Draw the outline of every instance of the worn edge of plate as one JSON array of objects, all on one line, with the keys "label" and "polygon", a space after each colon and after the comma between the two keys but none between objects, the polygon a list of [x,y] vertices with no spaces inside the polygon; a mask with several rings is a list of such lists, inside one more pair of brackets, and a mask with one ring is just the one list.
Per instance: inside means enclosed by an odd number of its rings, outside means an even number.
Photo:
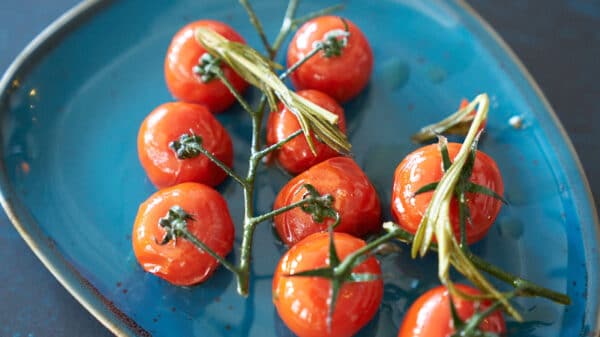
[{"label": "worn edge of plate", "polygon": [[[51,239],[39,232],[32,217],[19,203],[7,177],[6,167],[0,168],[0,202],[8,217],[24,240],[44,265],[78,302],[115,335],[120,336],[151,335],[114,306],[79,274],[75,268],[53,249]],[[12,82],[19,76],[25,75],[37,61],[53,49],[53,42],[60,40],[89,19],[101,9],[113,2],[113,0],[85,0],[68,11],[43,30],[17,57],[11,64],[0,80],[0,113],[2,113],[12,88]],[[589,217],[596,226],[596,241],[600,243],[600,223],[589,183],[580,160],[570,139],[557,115],[535,80],[515,53],[486,20],[464,0],[454,0],[456,4],[478,22],[484,33],[488,34],[516,67],[529,85],[548,113],[554,125],[558,130],[577,169],[578,179],[583,182],[583,189],[590,207]],[[596,309],[594,331],[600,331],[600,310]],[[484,35],[475,31],[470,31],[483,42]],[[579,217],[582,211],[576,207]]]},{"label": "worn edge of plate", "polygon": [[[464,0],[453,0],[460,7],[480,25],[484,34],[471,29],[470,31],[479,38],[479,41],[485,44],[485,38],[491,38],[506,55],[509,61],[513,63],[522,77],[533,91],[533,95],[537,98],[550,117],[551,121],[550,125],[558,130],[560,138],[566,147],[566,151],[573,161],[576,170],[572,173],[565,171],[566,180],[578,180],[583,183],[580,190],[574,192],[582,192],[590,206],[588,212],[578,206],[577,200],[572,200],[575,211],[579,218],[590,220],[592,226],[591,230],[595,232],[594,238],[596,242],[595,252],[590,251],[590,247],[586,245],[583,250],[586,255],[586,271],[593,264],[596,270],[600,269],[600,257],[598,252],[600,241],[600,220],[590,185],[579,157],[573,144],[557,114],[538,84],[520,59],[512,49],[488,22],[470,5]],[[586,303],[593,299],[593,305],[585,307],[585,313],[596,321],[591,323],[591,333],[600,336],[600,305],[598,299],[594,295],[590,295],[589,289],[598,289],[599,280],[588,276],[586,286],[587,295]],[[514,81],[520,80],[510,70],[506,73]],[[543,131],[548,131],[546,125],[539,125]],[[549,141],[551,147],[556,148],[550,138]],[[562,159],[562,155],[557,154],[557,158]],[[588,261],[588,257],[592,257],[594,261]],[[525,97],[529,94],[525,92]]]},{"label": "worn edge of plate", "polygon": [[[117,308],[78,272],[76,268],[63,257],[54,247],[52,239],[44,235],[31,215],[21,204],[9,181],[6,169],[3,162],[0,171],[0,202],[9,219],[20,235],[42,263],[68,292],[90,313],[111,332],[117,336],[151,336],[151,334],[138,325],[135,321],[126,315]],[[10,65],[0,80],[0,118],[4,118],[9,104],[8,99],[14,88],[12,83],[21,77],[25,77],[38,62],[54,49],[56,43],[75,30],[113,2],[115,0],[84,0],[66,12],[50,24],[27,45],[18,55]],[[4,149],[0,149],[1,155]]]}]

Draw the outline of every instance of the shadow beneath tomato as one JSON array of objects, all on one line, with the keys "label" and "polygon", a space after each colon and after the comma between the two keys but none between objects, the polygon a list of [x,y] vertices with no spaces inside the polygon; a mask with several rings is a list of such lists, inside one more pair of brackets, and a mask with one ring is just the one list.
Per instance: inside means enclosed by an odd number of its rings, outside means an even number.
[{"label": "shadow beneath tomato", "polygon": [[384,297],[381,308],[381,320],[386,322],[383,326],[393,326],[397,328],[400,324],[405,313],[413,302],[424,292],[438,285],[439,281],[437,275],[437,257],[435,252],[429,252],[425,257],[421,258],[412,259],[410,255],[410,246],[402,243],[395,243],[397,252],[382,256],[378,256],[382,266],[384,282]]},{"label": "shadow beneath tomato", "polygon": [[[194,321],[205,315],[205,311],[213,311],[217,307],[222,308],[223,313],[233,310],[235,302],[239,301],[238,296],[227,294],[235,294],[235,281],[231,273],[220,266],[207,281],[190,287],[182,287],[173,285],[154,275],[143,271],[136,262],[132,268],[136,271],[131,273],[129,278],[121,280],[118,285],[119,296],[115,296],[114,304],[124,312],[130,312],[133,306],[143,306],[147,314],[142,317],[131,317],[152,334],[152,327],[169,325],[183,318],[190,321]],[[228,324],[222,316],[207,327],[210,331],[218,331]],[[193,330],[188,330],[184,327],[180,327],[178,333],[182,335],[195,335]],[[185,327],[193,329],[193,324]]]},{"label": "shadow beneath tomato", "polygon": [[535,337],[540,336],[539,332],[539,328],[546,326],[550,326],[553,324],[540,321],[525,321],[523,322],[506,322],[507,328],[507,336],[515,336],[517,335],[521,337]]}]

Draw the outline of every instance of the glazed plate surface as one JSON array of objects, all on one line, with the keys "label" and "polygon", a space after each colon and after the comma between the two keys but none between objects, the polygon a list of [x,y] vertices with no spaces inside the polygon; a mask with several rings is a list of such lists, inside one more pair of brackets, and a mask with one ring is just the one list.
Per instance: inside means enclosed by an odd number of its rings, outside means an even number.
[{"label": "glazed plate surface", "polygon": [[[222,268],[207,283],[190,288],[177,288],[141,270],[131,250],[131,229],[138,205],[155,191],[138,162],[136,150],[137,129],[144,118],[157,105],[172,100],[163,81],[163,57],[173,34],[189,21],[210,18],[231,24],[253,47],[262,48],[243,8],[235,1],[156,1],[126,0],[111,2],[84,2],[44,34],[9,70],[1,82],[2,204],[27,242],[61,282],[105,325],[118,335],[189,336],[293,336],[279,319],[271,302],[271,275],[284,248],[275,238],[268,222],[258,229],[254,246],[251,294],[246,300],[236,294],[234,278]],[[408,138],[413,132],[455,110],[461,100],[486,91],[492,99],[487,130],[480,147],[497,161],[504,178],[508,205],[503,208],[487,238],[473,247],[475,252],[511,272],[571,296],[573,303],[565,307],[543,299],[521,299],[515,302],[527,322],[520,325],[509,320],[509,336],[591,336],[598,332],[598,223],[587,183],[572,147],[547,102],[516,59],[478,17],[460,1],[381,0],[373,2],[348,0],[341,14],[356,23],[369,38],[375,57],[375,68],[369,87],[357,98],[344,105],[354,157],[374,183],[383,202],[385,219],[390,219],[389,206],[393,171],[402,158],[417,147]],[[437,284],[435,256],[412,262],[407,247],[397,255],[384,257],[385,299],[376,318],[362,330],[360,336],[395,336],[407,307],[421,293]],[[217,116],[234,138],[236,171],[245,173],[251,129],[249,117],[237,106]],[[256,212],[268,212],[278,191],[289,178],[276,167],[261,167],[257,181]],[[253,1],[269,37],[275,37],[286,7],[282,1]],[[226,199],[239,227],[243,215],[241,189],[231,180],[218,187]],[[300,2],[300,15],[335,3],[314,0]],[[523,118],[523,128],[515,128],[508,122],[513,115]],[[245,96],[256,103],[258,92],[251,91]],[[285,47],[276,60],[284,63]],[[241,239],[238,228],[235,258]]]}]

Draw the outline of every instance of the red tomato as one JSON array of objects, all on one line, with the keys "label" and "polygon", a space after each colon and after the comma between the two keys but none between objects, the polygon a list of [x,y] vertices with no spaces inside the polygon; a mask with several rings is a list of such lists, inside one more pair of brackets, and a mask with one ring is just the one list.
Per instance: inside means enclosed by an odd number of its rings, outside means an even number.
[{"label": "red tomato", "polygon": [[[356,25],[345,18],[348,27],[349,35],[347,45],[341,50],[341,55],[328,57],[321,51],[310,59],[291,74],[291,80],[296,89],[315,89],[323,92],[341,102],[347,101],[357,95],[368,83],[373,67],[373,56],[371,48],[366,38]],[[345,29],[344,23],[340,17],[332,16],[323,16],[308,21],[296,32],[289,46],[287,56],[287,66],[291,66],[311,52],[314,48],[314,44],[325,39],[328,32]]]},{"label": "red tomato", "polygon": [[[199,20],[184,26],[173,38],[166,55],[164,68],[166,83],[171,94],[179,100],[194,103],[205,104],[213,114],[220,112],[226,109],[234,103],[235,98],[223,83],[217,77],[205,83],[192,69],[199,64],[199,60],[206,51],[202,45],[195,38],[194,33],[197,28],[202,27],[211,29],[232,41],[245,43],[244,39],[228,25],[217,21],[205,20]],[[221,62],[221,67],[226,77],[240,93],[249,85],[227,65]]]},{"label": "red tomato", "polygon": [[202,146],[227,165],[231,167],[233,160],[233,147],[231,139],[225,128],[218,121],[204,106],[190,103],[176,102],[161,105],[151,112],[142,123],[138,135],[138,155],[141,163],[152,183],[158,188],[162,188],[184,182],[201,182],[214,187],[226,178],[226,173],[202,153],[192,158],[179,159],[174,150],[170,146],[171,142],[179,140],[180,136],[192,132],[196,135],[202,137]]},{"label": "red tomato", "polygon": [[[432,144],[416,150],[404,158],[395,170],[391,204],[392,212],[399,225],[411,233],[415,233],[433,195],[432,191],[419,194],[414,197],[414,193],[427,184],[439,181],[443,175],[441,152],[437,144]],[[468,243],[473,243],[483,238],[494,221],[502,205],[502,201],[480,193],[467,193],[467,203],[471,216],[471,221],[467,221],[466,229]],[[470,181],[476,184],[484,186],[501,196],[505,190],[499,169],[493,159],[481,151],[477,151],[476,158]],[[453,199],[451,204],[450,213],[451,221],[458,240],[460,236],[457,199]],[[457,143],[448,143],[449,156],[452,160],[457,154],[462,144]]]},{"label": "red tomato", "polygon": [[218,261],[208,254],[200,250],[188,241],[182,238],[178,238],[163,245],[159,244],[165,235],[165,231],[159,224],[159,220],[167,215],[169,210],[174,206],[179,206],[194,219],[187,219],[187,227],[190,232],[221,256],[225,256],[232,250],[234,237],[234,226],[225,200],[217,191],[205,185],[196,183],[184,183],[158,191],[141,205],[135,220],[132,238],[134,252],[139,263],[145,270],[158,276],[176,285],[186,286],[195,284],[206,280],[219,265]]},{"label": "red tomato", "polygon": [[[439,286],[421,295],[411,306],[405,316],[397,337],[448,337],[455,332],[450,307],[449,293],[445,286]],[[481,312],[490,306],[489,301],[477,302],[460,298],[457,296],[451,296],[459,317],[464,321],[468,320],[475,312],[476,307]],[[479,327],[482,331],[498,333],[505,337],[506,328],[504,319],[500,311],[496,311],[485,318]],[[456,284],[456,287],[464,293],[472,295],[481,294],[478,290],[465,285]]]},{"label": "red tomato", "polygon": [[[335,231],[348,233],[360,237],[370,233],[378,232],[381,228],[381,210],[380,201],[376,191],[366,175],[352,159],[345,157],[334,157],[316,165],[292,179],[280,191],[274,203],[274,210],[302,200],[306,191],[303,184],[311,184],[321,195],[330,194],[334,197],[333,208],[338,211],[341,217],[341,221],[335,229]],[[327,219],[322,223],[316,223],[311,216],[298,207],[274,217],[274,226],[283,242],[292,245],[311,234],[326,230],[328,225],[333,223],[333,219]]]},{"label": "red tomato", "polygon": [[[378,280],[365,282],[345,283],[341,288],[336,302],[331,324],[331,330],[328,329],[327,320],[329,314],[330,280],[317,277],[301,277],[285,276],[299,272],[328,266],[329,260],[329,237],[327,232],[310,235],[292,247],[281,259],[273,277],[273,300],[278,313],[286,325],[296,334],[301,337],[316,337],[333,336],[340,337],[351,336],[372,319],[377,311],[383,297],[383,284],[379,262],[372,256],[353,269],[353,273],[368,273],[380,276]],[[342,260],[348,255],[365,245],[364,241],[343,233],[334,233],[334,242],[338,256]]]},{"label": "red tomato", "polygon": [[[316,156],[312,153],[304,136],[300,135],[285,144],[285,145],[275,152],[275,156],[279,163],[291,174],[297,174],[322,161],[339,155],[339,153],[325,144],[319,141],[312,135],[317,155]],[[279,110],[271,113],[268,120],[267,129],[267,144],[272,145],[286,138],[301,128],[296,116],[280,103]],[[306,90],[297,92],[299,95],[335,114],[339,117],[338,126],[342,132],[346,131],[344,111],[342,107],[333,99],[327,95],[316,90]]]}]

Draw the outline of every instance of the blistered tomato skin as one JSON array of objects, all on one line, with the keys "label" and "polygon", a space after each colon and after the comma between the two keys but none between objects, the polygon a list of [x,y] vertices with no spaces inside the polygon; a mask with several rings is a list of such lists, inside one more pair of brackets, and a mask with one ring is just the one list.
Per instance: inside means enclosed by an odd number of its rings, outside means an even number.
[{"label": "blistered tomato skin", "polygon": [[[299,90],[304,89],[315,89],[323,92],[340,102],[345,102],[357,95],[368,84],[373,68],[373,56],[371,48],[365,36],[355,24],[345,18],[349,31],[348,43],[343,49],[341,55],[328,57],[322,52],[312,57],[291,74],[290,78],[295,88]],[[316,42],[323,40],[328,32],[345,29],[342,19],[336,16],[322,16],[306,22],[295,34],[289,46],[287,56],[287,66],[291,66],[303,58],[313,50]]]},{"label": "blistered tomato skin", "polygon": [[205,185],[196,183],[184,183],[157,192],[141,204],[135,220],[132,237],[132,242],[135,255],[139,263],[146,271],[154,274],[176,285],[187,286],[205,281],[219,265],[218,261],[206,253],[202,252],[187,240],[180,238],[171,241],[163,245],[159,244],[165,235],[165,231],[159,224],[159,220],[167,215],[168,211],[174,206],[181,207],[194,218],[186,221],[188,230],[200,240],[209,246],[220,256],[225,256],[232,250],[234,237],[234,226],[225,200],[217,191]]},{"label": "blistered tomato skin", "polygon": [[233,147],[231,139],[227,131],[211,113],[202,105],[180,102],[164,103],[152,111],[143,122],[138,133],[138,157],[150,180],[158,188],[163,188],[185,182],[199,182],[212,186],[216,186],[226,178],[227,174],[207,157],[201,154],[193,158],[179,159],[169,144],[179,139],[181,135],[193,133],[202,138],[202,146],[228,166],[231,167],[233,160]]},{"label": "blistered tomato skin", "polygon": [[[455,332],[450,309],[450,296],[448,291],[443,285],[430,290],[419,297],[410,307],[405,316],[397,337],[449,337]],[[458,315],[462,321],[468,320],[475,312],[477,307],[479,312],[484,310],[490,306],[489,300],[479,303],[463,299],[453,295],[452,299],[457,310]],[[496,333],[502,336],[506,336],[506,327],[504,319],[500,311],[496,311],[483,320],[479,327],[483,331]],[[457,288],[464,293],[472,295],[481,294],[478,290],[468,286],[460,284],[456,284]]]},{"label": "blistered tomato skin", "polygon": [[[241,43],[245,43],[244,39],[228,25],[217,21],[207,20],[199,20],[184,26],[173,38],[166,55],[164,67],[164,71],[167,87],[174,97],[182,101],[206,105],[212,113],[222,112],[235,102],[235,98],[223,83],[217,77],[205,83],[193,70],[206,50],[195,38],[194,33],[197,28],[201,27],[210,29],[220,34],[229,40]],[[220,63],[225,76],[239,92],[243,92],[248,85],[244,80],[227,65]]]},{"label": "blistered tomato skin", "polygon": [[[349,283],[345,283],[340,290],[333,315],[331,330],[328,329],[327,320],[329,310],[330,286],[330,281],[324,278],[310,277],[291,277],[287,275],[299,272],[328,266],[329,252],[329,237],[327,233],[316,233],[297,243],[281,258],[273,278],[273,301],[279,315],[286,325],[296,334],[301,337],[317,337],[332,336],[341,337],[352,336],[362,327],[370,321],[377,311],[383,296],[383,282],[380,278],[374,281]],[[344,233],[334,233],[334,240],[335,246],[339,256],[342,260],[348,255],[365,245],[364,241]],[[381,268],[375,257],[371,256],[361,264],[354,268],[353,272],[381,275]]]},{"label": "blistered tomato skin", "polygon": [[[441,153],[438,144],[433,144],[418,149],[405,157],[395,170],[391,204],[393,216],[400,226],[410,232],[415,233],[426,210],[431,200],[433,192],[422,193],[415,196],[415,192],[425,185],[439,181],[443,177],[442,160]],[[467,204],[470,211],[471,219],[466,225],[468,243],[475,243],[484,237],[495,220],[502,204],[501,200],[479,193],[467,193]],[[476,184],[484,186],[502,196],[504,191],[504,187],[500,171],[493,159],[481,151],[477,151],[476,158],[470,181]],[[459,221],[459,209],[457,199],[452,199],[450,210],[451,222],[458,240],[460,236]],[[453,159],[459,152],[461,144],[457,143],[448,143],[449,158]]]},{"label": "blistered tomato skin", "polygon": [[[304,171],[314,165],[325,160],[339,155],[339,153],[327,145],[321,142],[313,136],[313,142],[315,146],[316,156],[312,153],[304,135],[299,135],[281,147],[274,155],[279,164],[287,171],[292,174],[297,174]],[[267,125],[267,144],[271,145],[283,140],[301,128],[296,116],[280,103],[278,111],[274,111],[270,114]],[[338,126],[341,131],[345,133],[346,129],[344,110],[334,99],[319,91],[315,90],[304,90],[296,92],[297,94],[333,113],[339,117]]]},{"label": "blistered tomato skin", "polygon": [[[381,228],[381,207],[379,198],[374,187],[360,167],[351,158],[343,157],[336,157],[324,161],[312,167],[289,181],[278,194],[274,203],[274,210],[302,200],[306,191],[303,185],[308,184],[313,185],[321,195],[329,194],[334,197],[333,208],[337,210],[341,217],[341,221],[335,229],[336,232],[344,232],[359,237],[378,232]],[[298,207],[274,217],[274,226],[281,239],[285,244],[292,245],[311,234],[325,230],[333,223],[333,219],[327,219],[322,223],[316,223],[311,216]]]}]

